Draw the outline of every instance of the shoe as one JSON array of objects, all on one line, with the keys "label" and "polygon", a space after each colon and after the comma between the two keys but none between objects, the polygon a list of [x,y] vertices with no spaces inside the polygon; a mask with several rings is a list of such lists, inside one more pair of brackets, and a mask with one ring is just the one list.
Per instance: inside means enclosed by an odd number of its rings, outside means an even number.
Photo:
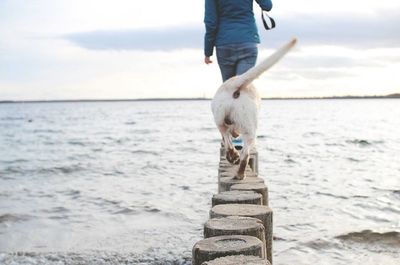
[{"label": "shoe", "polygon": [[234,138],[232,141],[233,145],[236,146],[243,146],[243,139],[239,136],[238,138]]}]

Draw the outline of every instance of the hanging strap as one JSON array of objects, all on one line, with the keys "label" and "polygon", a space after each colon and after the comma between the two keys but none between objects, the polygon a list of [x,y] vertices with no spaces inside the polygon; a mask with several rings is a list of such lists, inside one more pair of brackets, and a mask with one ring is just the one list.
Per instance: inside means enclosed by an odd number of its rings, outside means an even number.
[{"label": "hanging strap", "polygon": [[[267,14],[267,11],[263,10],[261,10],[261,16],[263,23],[264,27],[266,30],[270,30],[274,28],[275,28],[276,24],[274,19]],[[266,16],[268,20],[269,19],[271,25],[270,27],[266,21],[265,16]]]}]

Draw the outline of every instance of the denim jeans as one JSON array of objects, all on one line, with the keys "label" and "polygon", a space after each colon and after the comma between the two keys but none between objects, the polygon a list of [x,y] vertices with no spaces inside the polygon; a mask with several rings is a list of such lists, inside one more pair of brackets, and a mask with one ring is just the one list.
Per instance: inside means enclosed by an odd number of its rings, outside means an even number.
[{"label": "denim jeans", "polygon": [[228,79],[234,76],[242,74],[255,65],[257,58],[258,52],[257,43],[239,43],[237,44],[232,44],[220,46],[216,46],[216,54],[222,77],[224,82]]}]

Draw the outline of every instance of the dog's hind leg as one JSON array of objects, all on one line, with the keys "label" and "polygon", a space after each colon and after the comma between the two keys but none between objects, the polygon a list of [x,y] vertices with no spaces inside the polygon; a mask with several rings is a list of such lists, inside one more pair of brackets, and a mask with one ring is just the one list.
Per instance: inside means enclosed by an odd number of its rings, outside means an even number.
[{"label": "dog's hind leg", "polygon": [[239,166],[237,174],[235,177],[240,180],[245,178],[245,170],[247,166],[249,159],[250,151],[253,146],[255,143],[255,137],[248,134],[242,134],[243,142],[244,142],[243,147],[241,151],[240,158]]},{"label": "dog's hind leg", "polygon": [[239,157],[240,157],[239,153],[234,147],[232,141],[232,137],[231,132],[228,126],[224,124],[223,125],[219,125],[218,128],[222,136],[223,141],[225,150],[226,152],[226,159],[232,164],[237,164],[239,161]]},{"label": "dog's hind leg", "polygon": [[231,134],[234,138],[236,138],[240,136],[240,133],[238,132],[234,129],[232,129]]}]

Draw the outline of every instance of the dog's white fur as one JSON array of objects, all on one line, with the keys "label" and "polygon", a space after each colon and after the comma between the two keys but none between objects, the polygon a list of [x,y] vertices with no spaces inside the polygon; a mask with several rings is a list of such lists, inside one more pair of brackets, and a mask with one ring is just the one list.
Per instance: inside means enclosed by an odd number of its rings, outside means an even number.
[{"label": "dog's white fur", "polygon": [[[265,60],[242,75],[234,77],[223,83],[216,93],[211,104],[215,122],[222,136],[228,162],[239,164],[239,168],[235,177],[242,180],[245,176],[245,169],[248,162],[250,149],[255,145],[256,137],[256,133],[258,122],[258,115],[261,99],[257,91],[252,82],[277,62],[296,44],[297,40],[295,39],[286,44]],[[240,155],[235,149],[232,143],[232,135],[241,134],[244,143]],[[240,95],[234,98],[235,93]]]}]

